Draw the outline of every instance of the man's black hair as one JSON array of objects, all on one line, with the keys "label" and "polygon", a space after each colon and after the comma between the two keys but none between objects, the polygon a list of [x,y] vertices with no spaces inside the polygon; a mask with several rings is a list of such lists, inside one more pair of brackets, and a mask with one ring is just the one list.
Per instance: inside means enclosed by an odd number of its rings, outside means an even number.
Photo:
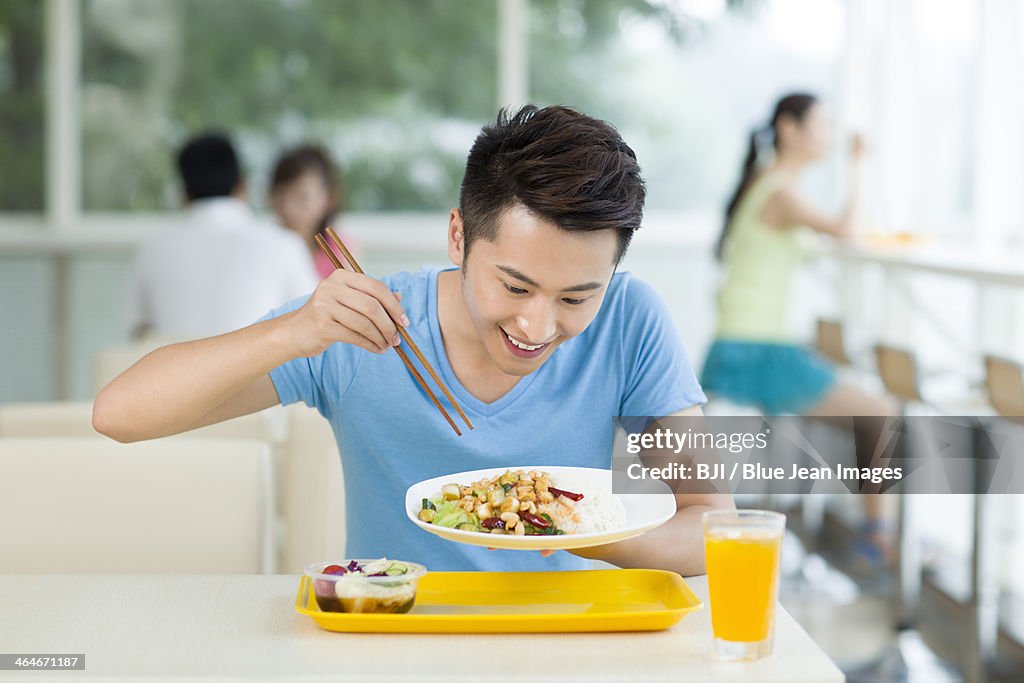
[{"label": "man's black hair", "polygon": [[177,158],[177,164],[187,197],[189,201],[215,197],[230,196],[237,188],[241,179],[241,173],[237,156],[233,145],[225,135],[218,133],[206,133],[190,139],[180,151]]}]

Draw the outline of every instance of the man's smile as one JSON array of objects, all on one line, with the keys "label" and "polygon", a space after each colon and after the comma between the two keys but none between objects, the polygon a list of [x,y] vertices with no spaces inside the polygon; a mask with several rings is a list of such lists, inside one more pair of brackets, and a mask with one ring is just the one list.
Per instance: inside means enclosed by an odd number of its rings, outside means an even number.
[{"label": "man's smile", "polygon": [[512,354],[519,358],[530,359],[538,357],[550,346],[551,342],[535,345],[528,344],[513,336],[499,326],[505,341],[506,347]]}]

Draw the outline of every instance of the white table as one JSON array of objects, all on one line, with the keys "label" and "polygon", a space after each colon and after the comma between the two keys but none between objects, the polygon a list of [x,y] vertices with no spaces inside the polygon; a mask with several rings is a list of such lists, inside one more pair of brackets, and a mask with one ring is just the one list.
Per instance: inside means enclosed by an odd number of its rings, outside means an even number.
[{"label": "white table", "polygon": [[[198,680],[331,681],[444,683],[511,680],[578,681],[651,681],[825,683],[844,681],[842,673],[785,611],[779,608],[774,656],[757,662],[722,664],[710,659],[710,617],[707,609],[688,615],[672,630],[649,633],[452,635],[339,634],[320,630],[310,619],[293,611],[298,576],[0,576],[0,653],[85,653],[85,671],[20,672],[0,671],[0,680],[77,682],[126,680],[167,681]],[[689,585],[706,604],[706,579],[688,578]]]},{"label": "white table", "polygon": [[1024,252],[1002,248],[996,251],[979,249],[971,242],[940,242],[932,244],[880,247],[859,243],[835,243],[822,248],[821,253],[847,262],[877,264],[889,268],[943,275],[968,279],[979,283],[1019,287],[1024,286]]}]

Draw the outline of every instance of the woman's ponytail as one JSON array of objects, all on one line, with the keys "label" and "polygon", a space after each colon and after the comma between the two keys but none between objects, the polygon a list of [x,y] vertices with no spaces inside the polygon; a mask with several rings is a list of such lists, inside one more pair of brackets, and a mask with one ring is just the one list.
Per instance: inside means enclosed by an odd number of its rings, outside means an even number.
[{"label": "woman's ponytail", "polygon": [[718,260],[722,259],[734,214],[746,191],[752,182],[760,162],[764,161],[770,151],[777,151],[776,125],[782,116],[790,116],[798,121],[802,121],[806,113],[817,101],[816,96],[806,93],[791,93],[778,101],[768,124],[750,135],[748,151],[744,163],[740,181],[726,208],[723,226],[715,248],[715,255]]},{"label": "woman's ponytail", "polygon": [[764,133],[764,129],[754,131],[750,134],[747,154],[744,160],[740,181],[727,206],[722,229],[715,247],[715,255],[718,260],[722,259],[731,224],[732,217],[744,193],[752,181],[758,164],[759,150],[760,146],[759,139]]}]

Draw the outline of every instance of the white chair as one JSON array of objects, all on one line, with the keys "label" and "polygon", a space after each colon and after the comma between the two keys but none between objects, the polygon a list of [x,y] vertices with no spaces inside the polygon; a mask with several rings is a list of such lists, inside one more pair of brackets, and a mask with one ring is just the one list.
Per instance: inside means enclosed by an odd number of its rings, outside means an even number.
[{"label": "white chair", "polygon": [[0,437],[72,437],[101,436],[92,428],[92,402],[35,402],[33,403],[18,403],[0,404]]},{"label": "white chair", "polygon": [[113,379],[148,353],[162,346],[173,342],[173,340],[154,338],[147,338],[128,344],[103,347],[94,354],[92,366],[93,374],[93,394],[97,393]]},{"label": "white chair", "polygon": [[217,439],[213,440],[171,438],[129,445],[98,438],[0,438],[0,574],[26,573],[131,574],[163,574],[270,573],[274,572],[271,533],[273,509],[268,445],[257,441]]},{"label": "white chair", "polygon": [[[82,437],[91,436],[103,439],[92,427],[92,402],[83,401],[79,402],[43,402],[4,404],[0,405],[0,437]],[[250,439],[265,442],[270,448],[271,468],[271,481],[274,488],[274,501],[284,500],[284,447],[287,416],[281,407],[267,410],[211,425],[177,435],[172,438],[229,439]],[[282,519],[275,527],[276,548],[283,548],[284,540],[281,535],[288,524]]]},{"label": "white chair", "polygon": [[304,567],[315,562],[343,558],[345,551],[345,525],[344,484],[341,463],[333,432],[328,422],[313,409],[299,404],[289,407],[288,439],[284,451],[284,490],[281,508],[285,523],[282,571],[288,573],[301,572]]},{"label": "white chair", "polygon": [[[0,436],[8,437],[85,436],[101,436],[92,428],[92,401],[73,401],[69,402],[37,402],[0,404]],[[271,409],[183,433],[180,437],[255,439],[274,444],[283,442],[283,429],[280,425],[281,416]]]}]

